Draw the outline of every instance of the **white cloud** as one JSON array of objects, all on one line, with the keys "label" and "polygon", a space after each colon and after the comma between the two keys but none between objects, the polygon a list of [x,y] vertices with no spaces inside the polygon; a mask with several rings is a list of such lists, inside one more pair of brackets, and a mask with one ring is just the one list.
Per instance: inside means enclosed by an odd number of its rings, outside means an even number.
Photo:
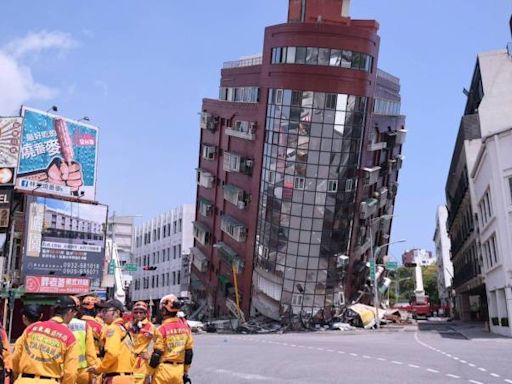
[{"label": "white cloud", "polygon": [[44,30],[36,33],[30,31],[25,37],[14,39],[5,46],[4,50],[16,58],[19,58],[31,54],[38,53],[44,50],[52,49],[63,50],[68,50],[76,47],[79,44],[68,34],[63,32],[57,31],[48,32]]},{"label": "white cloud", "polygon": [[31,72],[29,68],[20,64],[12,57],[7,55],[0,51],[0,90],[0,115],[10,115],[17,111],[24,102],[31,99],[47,100],[56,96],[57,90],[38,83],[33,80]]},{"label": "white cloud", "polygon": [[20,105],[30,100],[48,100],[54,98],[58,94],[58,90],[39,83],[33,79],[30,67],[23,63],[23,58],[33,54],[37,54],[49,49],[56,49],[62,52],[77,46],[77,43],[72,39],[70,35],[65,33],[56,31],[52,32],[41,31],[37,33],[31,32],[24,37],[15,39],[6,44],[0,51],[0,115],[10,115],[16,113]]}]

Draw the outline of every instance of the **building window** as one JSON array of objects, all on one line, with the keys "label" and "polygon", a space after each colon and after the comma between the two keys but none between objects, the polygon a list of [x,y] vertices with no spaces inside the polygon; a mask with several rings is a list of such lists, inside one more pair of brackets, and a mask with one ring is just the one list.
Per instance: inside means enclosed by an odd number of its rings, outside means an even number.
[{"label": "building window", "polygon": [[202,158],[206,160],[214,160],[216,156],[216,146],[204,145],[202,147]]},{"label": "building window", "polygon": [[173,285],[176,285],[176,273],[177,272],[173,271]]},{"label": "building window", "polygon": [[182,230],[182,220],[181,217],[178,221],[178,232],[180,232],[181,234]]},{"label": "building window", "polygon": [[236,220],[230,216],[224,215],[221,220],[221,230],[227,234],[235,240],[239,242],[244,242],[247,237],[247,228]]},{"label": "building window", "polygon": [[337,192],[338,188],[338,181],[336,180],[328,180],[327,187],[327,192],[333,193]]},{"label": "building window", "polygon": [[294,182],[294,188],[300,190],[304,190],[305,188],[305,178],[303,177],[295,177]]},{"label": "building window", "polygon": [[180,274],[181,276],[181,271],[178,271],[177,274],[177,284],[180,284],[181,277]]},{"label": "building window", "polygon": [[491,200],[490,191],[488,188],[484,195],[481,199],[479,203],[479,208],[481,220],[481,225],[483,226],[487,224],[492,217],[493,216]]}]

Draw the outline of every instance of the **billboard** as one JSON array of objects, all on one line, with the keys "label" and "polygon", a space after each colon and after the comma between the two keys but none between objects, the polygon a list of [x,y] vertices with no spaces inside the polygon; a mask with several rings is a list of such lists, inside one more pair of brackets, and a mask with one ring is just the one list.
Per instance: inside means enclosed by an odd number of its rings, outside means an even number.
[{"label": "billboard", "polygon": [[73,196],[80,197],[84,200],[95,201],[98,129],[94,126],[33,109],[22,107],[23,123],[22,127],[20,155],[16,188],[20,190],[31,191],[36,190],[55,195],[71,197]]},{"label": "billboard", "polygon": [[0,118],[0,185],[14,185],[16,174],[16,168],[18,164],[20,145],[20,140],[22,129],[22,118],[18,117],[9,117],[5,118]]},{"label": "billboard", "polygon": [[[105,254],[105,246],[107,211],[107,206],[65,201],[43,197],[27,196],[25,211],[25,238],[22,273],[26,280],[33,277],[85,278],[91,280],[91,286],[99,286],[102,273]],[[63,280],[58,280],[63,284],[68,284]],[[48,292],[52,291],[48,288]]]},{"label": "billboard", "polygon": [[12,187],[10,188],[0,187],[0,233],[5,232],[5,229],[8,228],[10,219],[10,213],[12,194]]}]

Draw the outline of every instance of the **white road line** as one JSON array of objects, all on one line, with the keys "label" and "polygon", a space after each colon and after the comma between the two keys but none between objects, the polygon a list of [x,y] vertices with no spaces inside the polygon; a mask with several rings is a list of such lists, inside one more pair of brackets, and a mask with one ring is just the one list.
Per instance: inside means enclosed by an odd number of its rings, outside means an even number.
[{"label": "white road line", "polygon": [[510,383],[512,384],[512,380],[508,379],[504,379],[505,382]]},{"label": "white road line", "polygon": [[397,361],[393,361],[395,360],[391,361],[393,364],[402,365],[403,365],[403,362]]},{"label": "white road line", "polygon": [[350,353],[351,356],[356,357],[359,355],[356,353]]},{"label": "white road line", "polygon": [[387,359],[380,357],[376,358],[380,361],[387,361]]},{"label": "white road line", "polygon": [[458,360],[459,360],[461,359],[457,357],[453,357],[453,359]]},{"label": "white road line", "polygon": [[470,380],[468,381],[474,384],[484,384],[484,383],[474,380]]},{"label": "white road line", "polygon": [[371,359],[371,357],[367,355],[363,355],[362,357],[366,359]]},{"label": "white road line", "polygon": [[451,357],[452,357],[452,355],[447,353],[446,356]]},{"label": "white road line", "polygon": [[498,378],[500,377],[500,375],[495,373],[490,373],[491,376]]},{"label": "white road line", "polygon": [[468,362],[465,360],[460,360],[461,363],[465,364]]},{"label": "white road line", "polygon": [[421,368],[417,365],[413,364],[408,364],[409,367],[414,368]]},{"label": "white road line", "polygon": [[446,374],[446,376],[453,378],[458,379],[461,377],[453,374]]},{"label": "white road line", "polygon": [[294,344],[290,344],[291,347],[296,347],[296,345]]},{"label": "white road line", "polygon": [[331,349],[328,349],[325,351],[330,352],[335,352],[335,351]]},{"label": "white road line", "polygon": [[476,365],[472,363],[467,364],[471,367],[476,367]]},{"label": "white road line", "polygon": [[343,351],[337,351],[338,354],[345,354],[345,352]]},{"label": "white road line", "polygon": [[477,369],[483,372],[486,372],[488,370],[482,367],[480,367]]},{"label": "white road line", "polygon": [[426,370],[433,373],[439,373],[439,371],[434,369],[428,368]]}]

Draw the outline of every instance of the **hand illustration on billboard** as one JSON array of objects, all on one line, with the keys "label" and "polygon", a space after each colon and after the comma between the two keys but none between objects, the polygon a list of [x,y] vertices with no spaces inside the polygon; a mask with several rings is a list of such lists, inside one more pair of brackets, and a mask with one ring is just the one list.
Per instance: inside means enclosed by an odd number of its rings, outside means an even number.
[{"label": "hand illustration on billboard", "polygon": [[83,180],[81,167],[80,163],[73,161],[66,161],[60,158],[54,158],[51,163],[47,170],[48,182],[57,185],[66,186],[70,188],[72,192],[78,191],[78,190],[83,184]]}]

